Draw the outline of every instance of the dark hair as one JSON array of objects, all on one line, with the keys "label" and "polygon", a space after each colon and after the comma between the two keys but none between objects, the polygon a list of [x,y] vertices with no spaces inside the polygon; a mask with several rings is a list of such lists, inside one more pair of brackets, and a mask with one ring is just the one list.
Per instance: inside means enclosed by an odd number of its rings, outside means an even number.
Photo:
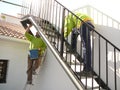
[{"label": "dark hair", "polygon": [[37,31],[35,36],[38,38],[40,37],[39,33]]}]

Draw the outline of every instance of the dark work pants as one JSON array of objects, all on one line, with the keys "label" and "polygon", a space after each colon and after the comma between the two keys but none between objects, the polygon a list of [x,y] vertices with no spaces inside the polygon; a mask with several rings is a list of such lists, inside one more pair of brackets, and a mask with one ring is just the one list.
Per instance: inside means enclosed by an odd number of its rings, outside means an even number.
[{"label": "dark work pants", "polygon": [[[81,27],[81,35],[83,42],[83,56],[84,62],[84,66],[83,70],[86,71],[90,71],[91,69],[91,45],[90,32],[91,31],[90,28],[89,28],[83,23]],[[93,27],[95,27],[90,23],[92,22],[87,21],[89,22],[85,22],[88,24]]]}]

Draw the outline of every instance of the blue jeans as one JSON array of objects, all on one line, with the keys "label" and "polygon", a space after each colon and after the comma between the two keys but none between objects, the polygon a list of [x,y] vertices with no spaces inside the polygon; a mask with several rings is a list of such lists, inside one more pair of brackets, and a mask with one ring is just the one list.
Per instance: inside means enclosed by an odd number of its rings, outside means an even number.
[{"label": "blue jeans", "polygon": [[[91,69],[91,45],[90,32],[91,31],[90,28],[89,28],[83,23],[80,29],[81,29],[81,36],[83,43],[83,54],[84,66],[83,70],[86,71],[90,71]],[[89,22],[85,22],[94,28],[94,26],[90,23],[92,22],[87,21]]]}]

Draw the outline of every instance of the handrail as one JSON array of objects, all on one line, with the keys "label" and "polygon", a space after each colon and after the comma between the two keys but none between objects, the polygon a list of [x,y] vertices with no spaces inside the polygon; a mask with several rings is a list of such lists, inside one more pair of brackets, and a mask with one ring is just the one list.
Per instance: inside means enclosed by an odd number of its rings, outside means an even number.
[{"label": "handrail", "polygon": [[33,16],[29,15],[28,15],[22,18],[22,22],[24,22],[26,20],[30,20],[30,21],[35,27],[37,31],[38,31],[42,38],[50,49],[53,53],[56,58],[63,68],[71,80],[78,90],[84,90],[84,87],[78,79],[79,78],[75,77],[73,72],[68,68],[59,55],[56,51],[48,40],[43,33],[40,26],[39,27],[35,20]]}]

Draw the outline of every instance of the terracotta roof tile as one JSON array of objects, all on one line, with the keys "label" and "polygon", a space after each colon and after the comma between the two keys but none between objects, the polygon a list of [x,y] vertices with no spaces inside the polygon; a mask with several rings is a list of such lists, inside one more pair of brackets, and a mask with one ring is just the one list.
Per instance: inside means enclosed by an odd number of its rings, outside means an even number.
[{"label": "terracotta roof tile", "polygon": [[26,39],[24,35],[25,31],[25,30],[22,26],[15,24],[7,22],[0,20],[0,35],[3,35],[16,38],[21,39]]}]

